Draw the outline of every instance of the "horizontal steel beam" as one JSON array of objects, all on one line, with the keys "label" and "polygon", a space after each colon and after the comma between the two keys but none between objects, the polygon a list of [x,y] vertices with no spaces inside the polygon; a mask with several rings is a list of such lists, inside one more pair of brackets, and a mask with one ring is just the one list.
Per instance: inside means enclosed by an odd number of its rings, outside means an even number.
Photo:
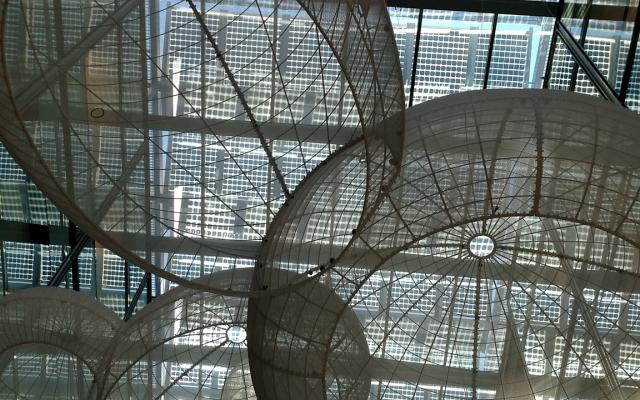
[{"label": "horizontal steel beam", "polygon": [[596,65],[586,53],[583,48],[565,26],[562,22],[556,23],[556,32],[563,42],[571,54],[575,62],[587,76],[598,92],[606,99],[619,105],[624,106],[614,88],[612,87]]},{"label": "horizontal steel beam", "polygon": [[[144,233],[122,233],[112,232],[114,239],[122,243],[127,243],[132,251],[149,251],[161,252],[176,249],[182,254],[212,256],[225,255],[251,259],[257,257],[261,242],[223,239],[211,239],[167,237],[154,237],[148,242]],[[486,260],[483,276],[489,279],[507,280],[514,279],[533,283],[550,284],[563,288],[569,287],[571,277],[567,275],[563,269],[539,265],[535,266],[524,264],[501,264]],[[67,227],[61,227],[30,224],[8,221],[0,221],[0,239],[30,243],[68,245]],[[447,275],[463,277],[471,277],[475,275],[456,263],[448,262],[444,264],[445,258],[407,253],[403,257],[401,266],[388,263],[383,265],[381,269],[412,273],[417,272],[428,274]],[[616,271],[599,270],[586,272],[574,271],[572,277],[588,288],[599,289],[617,292],[640,293],[640,280],[632,279]],[[351,250],[342,259],[342,265],[364,268],[370,268],[377,258],[368,256],[364,250]],[[309,255],[309,259],[328,259],[330,255],[327,248],[320,244],[298,246],[296,252]],[[12,232],[21,232],[18,241]],[[93,246],[92,242],[86,246]]]},{"label": "horizontal steel beam", "polygon": [[[210,133],[220,136],[256,137],[255,129],[250,121],[236,120],[227,120],[208,118],[200,118],[195,115],[174,116],[156,115],[151,114],[147,117],[141,113],[121,113],[103,109],[89,110],[85,108],[73,107],[65,117],[74,122],[83,122],[88,124],[128,128],[140,128],[144,126],[150,130],[189,133]],[[268,121],[259,123],[262,134],[269,140],[287,140],[317,143],[326,143],[331,137],[331,143],[337,145],[344,145],[358,136],[357,128],[346,126],[328,126],[299,124],[295,127],[290,123]],[[26,121],[59,121],[62,116],[59,108],[50,103],[38,103],[26,110],[20,116]]]},{"label": "horizontal steel beam", "polygon": [[65,226],[43,225],[14,221],[0,220],[0,241],[20,242],[29,243],[49,245],[69,245],[68,228]]},{"label": "horizontal steel beam", "polygon": [[[504,14],[530,16],[551,17],[555,17],[557,12],[558,3],[541,1],[513,0],[449,0],[445,1],[439,0],[388,0],[387,3],[389,7],[410,8],[451,11],[461,11],[494,14]],[[627,21],[634,19],[637,11],[637,7],[630,7],[610,5],[593,5],[591,11],[591,19],[618,21]],[[579,16],[565,16],[572,19]],[[565,3],[569,7],[573,3]],[[577,3],[575,5],[585,5]],[[574,7],[576,10],[580,7]]]}]

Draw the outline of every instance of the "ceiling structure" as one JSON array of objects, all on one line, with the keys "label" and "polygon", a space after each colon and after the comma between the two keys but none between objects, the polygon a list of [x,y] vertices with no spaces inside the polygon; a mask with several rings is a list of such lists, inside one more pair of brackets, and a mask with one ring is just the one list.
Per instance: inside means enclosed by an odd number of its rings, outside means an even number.
[{"label": "ceiling structure", "polygon": [[[638,390],[639,275],[637,117],[629,110],[640,111],[640,84],[636,48],[640,26],[636,3],[610,2],[469,1],[381,2],[140,1],[14,0],[3,8],[3,145],[0,192],[1,257],[4,298],[0,301],[0,398],[129,398],[556,399],[637,398]],[[71,290],[36,288],[32,286],[65,286]]]}]

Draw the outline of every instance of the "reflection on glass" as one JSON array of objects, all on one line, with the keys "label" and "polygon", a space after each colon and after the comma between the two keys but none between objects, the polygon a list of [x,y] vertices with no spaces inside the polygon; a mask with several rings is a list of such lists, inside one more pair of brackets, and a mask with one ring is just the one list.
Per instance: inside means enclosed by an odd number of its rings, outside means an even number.
[{"label": "reflection on glass", "polygon": [[389,12],[395,35],[403,76],[405,92],[405,105],[409,105],[410,90],[415,50],[415,46],[417,27],[417,20],[419,13],[419,9],[407,8],[390,7]]},{"label": "reflection on glass", "polygon": [[549,49],[549,45],[555,19],[547,17],[531,17],[511,15],[499,15],[497,25],[488,83],[487,88],[541,88]]},{"label": "reflection on glass", "polygon": [[[493,15],[467,12],[424,10],[418,56],[414,97],[414,105],[437,97],[468,90],[481,89],[483,85],[488,53]],[[554,18],[510,15],[499,15],[490,71],[487,84],[487,88],[537,88],[542,87],[542,82],[553,24]],[[411,42],[414,47],[416,42],[405,40],[405,49],[400,48],[402,58],[403,49],[406,55],[411,51],[406,43]]]},{"label": "reflection on glass", "polygon": [[462,91],[482,88],[475,81],[476,69],[479,58],[486,58],[491,27],[492,14],[485,14],[449,11],[425,10],[423,17],[418,56],[414,94],[414,105],[434,98]]}]

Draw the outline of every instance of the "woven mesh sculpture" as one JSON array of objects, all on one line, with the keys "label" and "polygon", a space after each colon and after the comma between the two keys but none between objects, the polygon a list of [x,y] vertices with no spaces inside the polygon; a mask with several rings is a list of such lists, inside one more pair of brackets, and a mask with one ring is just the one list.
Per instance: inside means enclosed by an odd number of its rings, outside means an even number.
[{"label": "woven mesh sculpture", "polygon": [[[52,393],[71,398],[135,398],[284,399],[487,398],[508,399],[565,398],[622,400],[639,396],[640,292],[640,162],[637,157],[639,122],[636,115],[598,99],[574,94],[532,90],[471,92],[431,101],[405,112],[400,68],[388,16],[382,1],[176,1],[165,9],[154,2],[25,1],[6,0],[2,12],[2,34],[1,137],[8,150],[55,204],[96,241],[150,272],[180,285],[154,300],[126,324],[87,296],[55,289],[27,290],[0,300],[0,391],[22,399]],[[147,48],[147,31],[161,38],[164,48]],[[169,21],[163,29],[145,23],[162,19]],[[235,257],[234,262],[219,266],[216,257]]]},{"label": "woven mesh sculpture", "polygon": [[[329,287],[348,304],[340,315],[356,314],[369,347],[368,361],[353,355],[350,373],[371,380],[370,393],[377,398],[412,398],[458,396],[466,398],[533,399],[543,395],[552,398],[629,398],[638,394],[637,371],[631,366],[640,341],[626,323],[637,324],[629,310],[637,308],[638,284],[640,164],[636,154],[640,124],[635,114],[595,98],[569,93],[523,90],[499,90],[460,94],[422,104],[407,111],[405,150],[401,173],[388,190],[388,195],[357,233],[357,241],[330,265],[312,272],[320,287]],[[248,321],[265,327],[249,334],[270,337],[262,342],[263,348],[250,350],[263,356],[256,371],[282,370],[312,348],[303,337],[325,340],[315,332],[328,324],[317,322],[323,314],[335,312],[334,304],[312,289],[292,291],[289,301],[256,302],[263,313]],[[280,251],[275,258],[283,266],[299,261],[299,252]],[[282,376],[272,374],[265,388],[286,388]],[[342,393],[327,391],[327,398],[359,398],[347,390]],[[320,252],[331,248],[309,243],[306,248]],[[326,352],[322,371],[330,371],[330,358]],[[293,368],[297,380],[304,376],[303,368]],[[285,358],[267,357],[272,351]],[[287,250],[273,243],[264,246]],[[314,312],[303,312],[309,303]],[[302,385],[292,392],[303,393]],[[313,225],[321,232],[322,224]]]},{"label": "woven mesh sculpture", "polygon": [[370,379],[365,368],[369,353],[367,342],[357,317],[342,299],[326,285],[315,280],[285,294],[250,300],[248,314],[248,346],[250,365],[257,393],[268,399],[368,399],[370,390]]},{"label": "woven mesh sculpture", "polygon": [[[255,258],[256,247],[250,242],[266,238],[266,228],[281,205],[297,203],[295,188],[319,163],[348,143],[357,142],[350,152],[366,164],[370,175],[363,190],[369,198],[359,206],[358,217],[370,212],[383,186],[398,170],[387,162],[401,159],[404,98],[401,72],[389,18],[383,1],[227,1],[211,3],[181,0],[164,9],[131,0],[107,3],[84,0],[48,1],[6,0],[2,16],[4,23],[1,101],[8,106],[1,113],[3,143],[40,189],[86,234],[129,261],[157,275],[188,287],[234,294],[234,288],[192,279],[213,272],[215,265],[204,267],[182,255]],[[149,28],[166,47],[162,53],[142,39]],[[25,48],[17,51],[9,44],[22,40]],[[172,22],[160,28],[161,18]],[[28,37],[19,36],[23,26]],[[146,22],[157,21],[150,29]]]},{"label": "woven mesh sculpture", "polygon": [[[230,297],[179,287],[161,296],[126,323],[97,301],[77,292],[54,288],[33,288],[0,299],[0,359],[4,361],[0,384],[1,391],[21,399],[54,397],[59,396],[71,399],[170,399],[193,398],[234,400],[257,399],[252,387],[246,343],[247,330],[247,299]],[[220,282],[230,282],[234,273],[234,283],[245,282],[247,291],[253,276],[247,271],[219,271],[214,278]]]},{"label": "woven mesh sculpture", "polygon": [[[105,360],[105,396],[114,399],[172,399],[193,398],[235,400],[256,399],[249,368],[249,358],[246,347],[247,325],[247,299],[220,295],[180,287],[171,290],[154,301],[131,319],[117,332],[110,355]],[[248,291],[252,276],[250,270],[237,271],[219,271],[212,276],[219,282],[245,282],[245,287],[237,286]],[[202,277],[206,281],[211,277]]]},{"label": "woven mesh sculpture", "polygon": [[0,299],[0,357],[2,361],[2,370],[0,391],[20,399],[44,398],[56,396],[72,399],[96,399],[98,387],[96,377],[99,373],[99,360],[109,352],[109,345],[122,321],[114,313],[96,300],[85,295],[59,288],[35,288],[21,291]]}]

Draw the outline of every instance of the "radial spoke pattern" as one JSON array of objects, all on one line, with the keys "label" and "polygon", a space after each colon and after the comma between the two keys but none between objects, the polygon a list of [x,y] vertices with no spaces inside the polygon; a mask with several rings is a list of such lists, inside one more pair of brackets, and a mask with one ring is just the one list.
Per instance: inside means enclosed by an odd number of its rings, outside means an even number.
[{"label": "radial spoke pattern", "polygon": [[[500,399],[629,398],[638,394],[639,364],[634,355],[638,346],[638,258],[638,195],[640,168],[636,155],[638,120],[633,114],[597,99],[566,93],[500,90],[452,96],[420,105],[407,112],[404,159],[401,172],[383,199],[358,229],[351,232],[352,245],[343,253],[332,255],[331,264],[310,272],[321,286],[331,287],[346,304],[343,315],[356,315],[369,348],[366,363],[354,355],[350,372],[370,383],[369,399],[407,399],[496,398]],[[287,355],[310,348],[300,337],[313,337],[317,326],[337,325],[313,321],[334,308],[317,292],[299,289],[271,309],[264,301],[262,318],[289,333],[272,337],[294,336],[275,345],[250,339],[272,329],[269,322],[255,333],[250,329],[249,349],[257,345],[263,353],[277,350],[285,359],[301,360]],[[295,252],[272,252],[272,263],[290,270],[307,255],[329,251],[332,241],[347,240],[339,235],[319,237],[317,246],[307,244]],[[295,235],[290,234],[264,246],[275,250],[293,246]],[[333,219],[313,223],[315,232],[326,232]],[[329,195],[324,197],[327,209],[335,209],[336,199]],[[274,374],[268,387],[278,387],[282,379]],[[304,208],[285,211],[290,215],[304,214]],[[331,361],[324,362],[324,375],[330,375]],[[309,302],[320,310],[303,312]],[[335,397],[326,381],[327,398]],[[338,185],[329,178],[325,184]]]},{"label": "radial spoke pattern", "polygon": [[[44,398],[97,399],[176,399],[193,398],[233,400],[256,399],[249,367],[249,356],[247,350],[247,299],[217,295],[185,288],[176,288],[164,294],[126,323],[95,300],[76,292],[51,288],[36,288],[3,298],[0,302],[0,363],[0,393],[23,399]],[[247,291],[251,281],[251,273],[235,271],[234,283],[244,282]],[[222,270],[213,278],[226,284],[232,281],[232,275]]]},{"label": "radial spoke pattern", "polygon": [[2,9],[1,140],[29,176],[73,222],[102,246],[160,278],[155,284],[174,288],[156,298],[126,323],[85,294],[50,288],[27,290],[0,299],[0,397],[25,398],[281,400],[624,399],[640,398],[640,122],[635,114],[596,98],[546,90],[494,90],[453,95],[423,103],[405,112],[400,63],[384,1],[284,0],[180,0],[174,1],[6,0]]},{"label": "radial spoke pattern", "polygon": [[[126,323],[115,336],[113,350],[105,361],[105,394],[114,399],[175,399],[192,398],[242,400],[256,398],[249,369],[249,359],[246,346],[247,328],[247,299],[226,297],[179,287],[166,293]],[[216,273],[215,279],[230,282],[232,276],[223,271]],[[251,273],[235,277],[235,282],[244,281],[246,286],[250,285]]]}]

